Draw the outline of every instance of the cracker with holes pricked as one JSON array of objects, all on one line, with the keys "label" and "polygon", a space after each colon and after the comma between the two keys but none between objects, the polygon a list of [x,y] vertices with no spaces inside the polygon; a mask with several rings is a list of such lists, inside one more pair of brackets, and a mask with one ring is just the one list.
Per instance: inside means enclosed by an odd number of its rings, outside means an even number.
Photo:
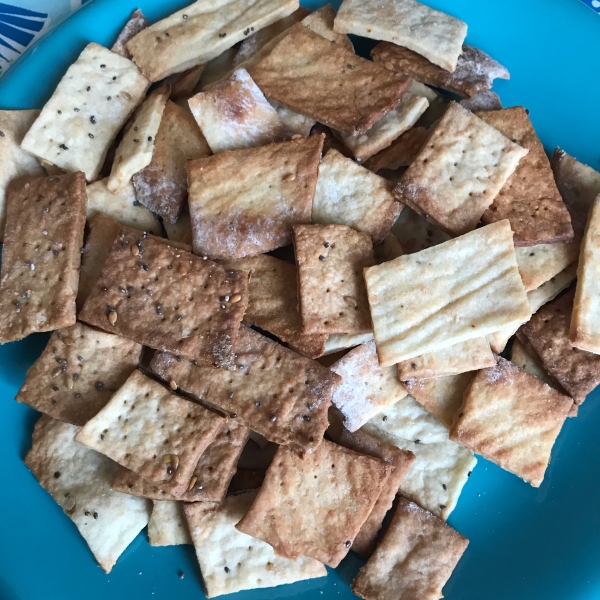
[{"label": "cracker with holes pricked", "polygon": [[376,173],[383,169],[397,170],[402,167],[408,167],[413,161],[422,147],[426,140],[428,135],[425,127],[412,127],[396,139],[387,147],[381,150],[371,157],[364,163],[364,167]]},{"label": "cracker with holes pricked", "polygon": [[348,34],[353,34],[402,46],[415,52],[447,71],[454,72],[457,67],[459,58],[463,51],[462,45],[467,33],[467,24],[445,13],[440,12],[413,0],[396,0],[384,4],[375,0],[344,0],[336,17],[334,27],[335,31]]},{"label": "cracker with holes pricked", "polygon": [[132,179],[137,199],[141,204],[171,223],[176,222],[186,200],[188,187],[186,165],[187,161],[209,155],[210,149],[195,120],[189,111],[169,100],[165,107],[159,129],[155,139],[152,160],[149,165],[134,175]]},{"label": "cracker with holes pricked", "polygon": [[121,337],[95,330],[81,323],[77,323],[72,326],[54,332],[42,354],[27,372],[26,378],[15,399],[55,418],[76,425],[81,426],[97,414],[137,367],[142,353],[142,346]]},{"label": "cracker with holes pricked", "polygon": [[238,421],[274,443],[293,446],[298,452],[310,452],[318,446],[328,425],[327,414],[333,393],[339,382],[339,377],[318,363],[286,348],[247,327],[241,327],[236,347],[235,369],[231,371],[215,368],[209,361],[178,359],[166,353],[156,353],[150,365],[151,372],[165,381],[172,381],[184,392],[196,399],[201,399],[231,415],[235,415]]},{"label": "cracker with holes pricked", "polygon": [[392,261],[366,269],[365,277],[380,364],[387,366],[430,352],[443,349],[463,341],[488,334],[510,325],[517,325],[527,320],[531,315],[526,293],[518,272],[510,225],[506,220],[471,232],[460,237],[416,253],[402,256]]},{"label": "cracker with holes pricked", "polygon": [[568,242],[574,236],[570,215],[555,183],[550,164],[541,142],[537,136],[526,109],[522,107],[512,107],[498,111],[482,112],[477,115],[487,123],[529,151],[522,159],[516,169],[495,198],[493,203],[482,216],[482,222],[486,224],[508,219],[514,232],[514,246],[531,246],[541,244]]},{"label": "cracker with holes pricked", "polygon": [[262,146],[272,142],[282,141],[291,135],[275,109],[271,106],[245,69],[241,68],[234,71],[231,77],[221,82],[208,91],[197,94],[188,100],[191,111],[214,154],[230,150]]},{"label": "cracker with holes pricked", "polygon": [[184,510],[195,547],[206,592],[208,598],[250,589],[266,588],[313,578],[326,576],[327,572],[323,564],[313,559],[302,556],[294,560],[278,555],[269,544],[239,531],[235,527],[238,522],[247,512],[256,496],[253,491],[226,498],[221,506],[212,506],[205,503],[185,504]]},{"label": "cracker with holes pricked", "polygon": [[343,156],[333,148],[325,156],[320,164],[312,210],[312,222],[320,224],[339,224],[346,225],[371,236],[374,244],[380,242],[390,230],[402,210],[402,206],[395,198],[392,192],[393,186],[390,182],[367,170],[350,159]]},{"label": "cracker with holes pricked", "polygon": [[370,419],[408,394],[399,380],[395,367],[381,367],[378,362],[374,341],[370,341],[354,349],[333,364],[330,369],[342,378],[342,383],[333,394],[333,403],[343,415],[345,428],[351,432],[356,431]]},{"label": "cracker with holes pricked", "polygon": [[472,46],[464,45],[458,59],[456,68],[452,73],[434,64],[422,56],[405,47],[387,42],[381,42],[370,52],[373,60],[384,65],[388,69],[406,74],[425,84],[444,89],[459,95],[471,98],[480,93],[490,90],[495,79],[509,79],[510,75],[507,69],[484,52]]},{"label": "cracker with holes pricked", "polygon": [[[301,556],[308,556],[335,568],[348,553],[353,541],[370,514],[392,470],[388,463],[353,451],[328,441],[324,440],[313,453],[301,458],[289,449],[279,448],[266,474],[265,479],[250,509],[236,526],[238,530],[271,544],[278,555],[295,559]],[[308,505],[312,509],[304,510]]]},{"label": "cracker with holes pricked", "polygon": [[398,370],[400,380],[405,381],[411,379],[428,379],[458,374],[481,369],[494,365],[495,361],[488,340],[484,337],[473,338],[443,349],[421,355],[399,363]]},{"label": "cracker with holes pricked", "polygon": [[510,361],[518,367],[532,375],[543,382],[553,387],[557,388],[557,383],[537,362],[526,350],[522,343],[518,339],[514,339],[511,349]]},{"label": "cracker with holes pricked", "polygon": [[436,600],[443,597],[442,590],[468,545],[469,540],[429,512],[404,498],[400,498],[393,517],[385,534],[371,558],[360,570],[352,585],[353,593],[366,600],[412,600],[418,598],[424,600]]},{"label": "cracker with holes pricked", "polygon": [[307,115],[324,124],[350,135],[361,135],[395,107],[410,84],[410,79],[403,76],[397,77],[383,68],[355,55],[306,28],[301,22],[292,27],[266,58],[257,65],[248,69],[251,76],[266,96],[294,111]]},{"label": "cracker with holes pricked", "polygon": [[154,501],[151,515],[148,524],[148,539],[151,546],[166,546],[192,544],[190,533],[183,510],[183,502],[177,501]]},{"label": "cracker with holes pricked", "polygon": [[21,148],[67,172],[84,171],[88,183],[96,180],[102,167],[110,144],[133,111],[142,100],[150,83],[131,61],[95,43],[90,43],[66,72],[40,114],[23,139]]},{"label": "cracker with holes pricked", "polygon": [[345,225],[299,225],[294,228],[294,242],[298,272],[298,281],[300,316],[304,333],[350,333],[355,334],[371,332],[372,328],[365,286],[362,274],[363,270],[374,265],[373,245],[370,236],[356,231]]},{"label": "cracker with holes pricked", "polygon": [[224,260],[258,255],[292,243],[292,226],[299,223],[310,223],[311,212],[324,136],[317,135],[255,148],[240,149],[188,162],[189,192],[189,205],[192,224],[194,253]]},{"label": "cracker with holes pricked", "polygon": [[414,211],[409,207],[405,206],[400,216],[393,226],[393,230],[406,253],[409,254],[423,250],[447,241],[451,239],[449,235]]},{"label": "cracker with holes pricked", "polygon": [[81,320],[106,331],[127,337],[152,348],[173,352],[179,355],[200,357],[208,354],[213,361],[226,367],[232,359],[240,323],[247,304],[248,274],[243,272],[227,270],[213,261],[203,259],[169,244],[150,238],[139,232],[124,228],[114,242],[100,274],[79,315]]},{"label": "cracker with holes pricked", "polygon": [[527,292],[534,290],[564,270],[577,259],[579,252],[579,240],[566,243],[540,244],[530,247],[519,247],[515,249],[520,276]]},{"label": "cracker with holes pricked", "polygon": [[151,162],[156,138],[170,91],[168,87],[161,87],[151,94],[138,109],[124,130],[123,137],[116,150],[111,172],[106,185],[110,192],[115,193],[119,192],[130,182],[133,175],[148,166]]},{"label": "cracker with holes pricked", "polygon": [[123,28],[120,32],[111,49],[114,52],[126,58],[130,59],[131,55],[126,48],[127,42],[144,29],[150,25],[140,9],[136,9],[131,15]]},{"label": "cracker with holes pricked", "polygon": [[52,419],[44,415],[37,422],[34,430],[32,447],[25,458],[25,463],[38,480],[77,527],[97,561],[105,572],[109,573],[119,557],[147,524],[150,513],[148,500],[129,496],[110,490],[110,481],[117,467],[112,461],[76,442],[74,438],[79,429],[75,426]]},{"label": "cracker with holes pricked", "polygon": [[460,443],[506,470],[517,475],[535,487],[539,487],[543,480],[553,446],[572,404],[572,400],[500,356],[496,365],[478,372],[465,393],[464,401],[451,429],[450,438]]},{"label": "cracker with holes pricked", "polygon": [[131,470],[145,479],[177,497],[181,496],[188,489],[194,470],[199,458],[213,440],[225,422],[223,418],[199,405],[174,394],[139,371],[135,371],[96,416],[89,420],[76,436],[77,441],[107,456],[119,464]]},{"label": "cracker with holes pricked", "polygon": [[0,344],[21,339],[33,333],[48,331],[75,324],[75,300],[78,286],[86,207],[85,178],[82,172],[60,176],[23,178],[10,183],[7,195],[7,215],[3,246],[0,285]]},{"label": "cracker with holes pricked", "polygon": [[495,128],[465,109],[455,102],[451,102],[449,106],[415,159],[403,176],[396,190],[413,209],[430,219],[453,236],[461,235],[474,229],[484,213],[494,200],[528,150],[511,141]]},{"label": "cracker with holes pricked", "polygon": [[499,95],[495,92],[491,91],[484,91],[486,92],[481,92],[469,99],[464,99],[459,102],[461,106],[473,112],[480,111],[484,111],[499,110],[504,109]]}]

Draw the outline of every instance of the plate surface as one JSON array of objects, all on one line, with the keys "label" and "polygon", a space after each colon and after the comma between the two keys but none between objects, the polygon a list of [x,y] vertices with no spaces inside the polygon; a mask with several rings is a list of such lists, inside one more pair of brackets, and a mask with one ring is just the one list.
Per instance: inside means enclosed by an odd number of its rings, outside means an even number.
[{"label": "plate surface", "polygon": [[[543,486],[537,490],[481,458],[448,522],[472,541],[445,590],[446,600],[597,600],[600,596],[600,389],[589,396],[576,419],[568,419],[558,439]],[[200,573],[191,547],[151,548],[142,532],[108,575],[101,571],[73,524],[40,486],[22,463],[38,413],[13,401],[27,369],[43,350],[47,336],[39,335],[0,348],[0,451],[3,483],[0,498],[0,600],[146,600],[203,598]],[[478,0],[427,0],[429,5],[457,16],[469,24],[468,42],[485,50],[509,68],[512,80],[494,86],[506,106],[521,104],[530,109],[534,125],[548,152],[558,145],[596,169],[600,169],[600,57],[598,51],[600,19],[583,4],[574,0],[506,0],[497,3]],[[66,69],[90,40],[109,46],[131,12],[139,6],[152,22],[190,3],[179,0],[94,0],[35,45],[0,81],[0,108],[41,108]],[[283,599],[306,600],[332,598],[341,600],[354,598],[348,587],[362,562],[351,552],[336,571],[330,569],[328,578],[236,595],[235,600]],[[322,2],[302,2],[310,8],[317,8]]]}]

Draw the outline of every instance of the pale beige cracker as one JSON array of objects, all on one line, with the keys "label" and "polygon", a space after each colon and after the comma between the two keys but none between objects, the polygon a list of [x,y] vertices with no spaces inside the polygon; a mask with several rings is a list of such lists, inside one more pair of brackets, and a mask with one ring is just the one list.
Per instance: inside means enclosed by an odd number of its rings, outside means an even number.
[{"label": "pale beige cracker", "polygon": [[537,362],[527,351],[521,342],[518,339],[514,339],[511,349],[510,361],[518,367],[532,375],[538,379],[552,387],[557,387],[557,383]]},{"label": "pale beige cracker", "polygon": [[563,243],[541,244],[533,246],[515,248],[519,272],[525,288],[527,292],[534,290],[564,270],[578,258],[579,252],[579,241]]},{"label": "pale beige cracker", "polygon": [[393,226],[392,230],[396,235],[406,254],[410,254],[416,252],[438,245],[451,239],[449,235],[406,205],[399,217]]},{"label": "pale beige cracker", "polygon": [[68,172],[83,171],[89,183],[97,179],[110,145],[135,108],[142,100],[150,84],[131,61],[95,43],[90,43],[67,71],[38,117],[23,139],[22,148],[34,155]]},{"label": "pale beige cracker", "polygon": [[400,136],[389,145],[367,160],[364,164],[365,168],[369,169],[375,173],[383,169],[397,170],[403,167],[408,167],[415,158],[428,137],[427,130],[423,127],[413,127]]},{"label": "pale beige cracker", "polygon": [[131,59],[131,54],[127,51],[126,46],[127,42],[144,29],[150,25],[140,9],[136,9],[131,15],[121,31],[111,49],[114,52],[126,58]]},{"label": "pale beige cracker", "polygon": [[119,557],[147,524],[150,516],[150,506],[147,500],[126,495],[110,490],[110,481],[118,466],[106,457],[76,442],[74,438],[80,428],[42,416],[36,424],[31,449],[25,458],[25,463],[41,484],[50,494],[76,526],[104,571],[109,573]]},{"label": "pale beige cracker", "polygon": [[527,320],[531,314],[525,290],[518,272],[510,226],[507,220],[474,231],[439,245],[365,270],[365,277],[380,365],[387,366],[496,331],[505,326],[516,325]]},{"label": "pale beige cracker", "polygon": [[153,501],[153,506],[151,515],[148,524],[148,539],[151,546],[166,546],[192,544],[192,541],[183,509],[183,502],[177,501]]},{"label": "pale beige cracker", "polygon": [[442,590],[468,545],[469,540],[429,512],[404,498],[400,498],[395,512],[388,529],[372,557],[360,570],[352,585],[353,593],[366,600],[437,600],[443,597]]},{"label": "pale beige cracker", "polygon": [[309,223],[324,136],[317,135],[255,148],[240,149],[188,162],[189,194],[189,205],[192,224],[194,252],[199,255],[207,255],[212,258],[225,260],[257,255],[290,244],[292,240],[292,226],[299,223]]},{"label": "pale beige cracker", "polygon": [[205,503],[186,504],[184,510],[196,552],[206,592],[208,598],[250,589],[268,588],[303,580],[326,576],[327,572],[323,564],[313,559],[302,556],[294,560],[277,555],[271,545],[237,530],[235,525],[247,513],[256,495],[254,491],[227,497],[221,506],[212,506]]}]

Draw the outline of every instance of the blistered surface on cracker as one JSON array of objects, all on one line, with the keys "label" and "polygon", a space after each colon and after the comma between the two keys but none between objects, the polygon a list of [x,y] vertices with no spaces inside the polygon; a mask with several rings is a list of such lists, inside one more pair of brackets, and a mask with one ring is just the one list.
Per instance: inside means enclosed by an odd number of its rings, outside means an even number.
[{"label": "blistered surface on cracker", "polygon": [[127,42],[149,25],[147,20],[140,9],[136,9],[132,14],[127,22],[119,34],[115,42],[111,48],[112,51],[126,58],[130,59],[131,55],[126,48]]},{"label": "blistered surface on cracker", "polygon": [[378,152],[370,158],[364,163],[364,167],[376,173],[380,170],[385,169],[397,170],[401,167],[408,167],[416,157],[422,146],[427,138],[427,130],[423,127],[412,127],[396,139],[387,147]]},{"label": "blistered surface on cracker", "polygon": [[183,503],[178,501],[154,501],[151,516],[148,525],[148,538],[151,546],[166,546],[188,544],[192,544],[191,538],[183,510]]},{"label": "blistered surface on cracker", "polygon": [[525,288],[528,292],[537,288],[561,272],[577,259],[579,252],[579,241],[571,241],[573,242],[550,244],[539,244],[532,247],[520,247],[515,249],[519,272]]}]

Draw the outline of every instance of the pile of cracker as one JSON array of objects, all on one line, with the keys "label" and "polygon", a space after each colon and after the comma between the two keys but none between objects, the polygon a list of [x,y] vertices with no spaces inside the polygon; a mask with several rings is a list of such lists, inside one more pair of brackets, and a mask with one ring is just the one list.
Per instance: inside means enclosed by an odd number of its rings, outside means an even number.
[{"label": "pile of cracker", "polygon": [[[446,523],[480,454],[535,487],[541,484],[560,428],[600,381],[600,174],[558,149],[549,162],[525,107],[504,108],[491,88],[495,78],[509,79],[508,70],[481,50],[464,44],[467,24],[412,0],[344,0],[337,15],[329,4],[312,13],[293,0],[222,0],[217,11],[209,0],[200,0],[152,25],[136,10],[110,50],[91,42],[70,67],[42,110],[0,111],[0,224],[3,242],[0,293],[0,343],[12,342],[38,332],[52,332],[45,350],[29,370],[16,399],[42,412],[25,464],[75,524],[106,573],[146,524],[151,545],[194,544],[208,597],[324,576],[352,550],[368,559],[353,583],[353,591],[364,599],[437,599],[469,542]],[[348,34],[378,40],[369,60],[357,56]]]}]

